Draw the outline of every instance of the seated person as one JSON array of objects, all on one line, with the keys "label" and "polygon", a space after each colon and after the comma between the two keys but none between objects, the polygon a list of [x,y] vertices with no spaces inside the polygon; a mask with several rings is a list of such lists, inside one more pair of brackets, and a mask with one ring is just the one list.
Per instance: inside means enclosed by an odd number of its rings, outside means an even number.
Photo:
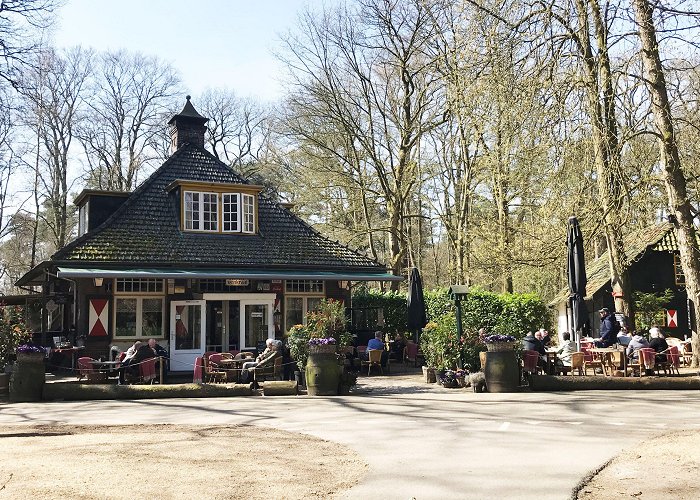
[{"label": "seated person", "polygon": [[557,364],[561,366],[571,367],[571,356],[573,352],[576,352],[576,345],[571,339],[570,332],[565,332],[561,335],[563,340],[562,344],[557,351]]},{"label": "seated person", "polygon": [[523,347],[524,350],[529,350],[538,352],[539,356],[538,361],[538,366],[544,368],[546,365],[546,351],[541,341],[537,336],[541,337],[541,332],[537,331],[534,335],[531,331],[522,339]]},{"label": "seated person", "polygon": [[169,354],[167,350],[158,344],[155,339],[152,338],[148,340],[148,344],[159,358],[156,364],[156,369],[160,371],[160,363],[163,362],[163,377],[165,377],[169,368]]},{"label": "seated person", "polygon": [[393,343],[391,345],[391,354],[394,359],[398,361],[402,361],[403,359],[404,350],[407,344],[404,336],[400,333],[396,333]]},{"label": "seated person", "polygon": [[137,351],[143,344],[141,341],[135,341],[133,345],[126,350],[125,356],[122,361],[123,363],[131,359],[135,355]]},{"label": "seated person", "polygon": [[264,366],[272,360],[279,354],[277,350],[278,345],[276,340],[268,338],[266,341],[266,349],[253,361],[244,363],[241,372],[241,382],[246,383],[250,382],[251,370],[259,367]]},{"label": "seated person", "polygon": [[382,339],[382,331],[376,331],[374,338],[369,341],[367,345],[367,349],[364,355],[364,360],[368,360],[369,356],[368,352],[372,350],[382,350],[381,361],[381,366],[385,368],[388,358],[388,353],[385,349],[385,345]]},{"label": "seated person", "polygon": [[540,340],[545,348],[548,348],[551,344],[551,338],[548,331],[546,329],[542,328],[539,330],[540,334]]},{"label": "seated person", "polygon": [[124,360],[118,371],[119,373],[119,384],[125,384],[125,376],[127,372],[132,375],[137,375],[140,371],[139,365],[146,360],[156,357],[156,351],[148,344],[140,343],[141,345],[132,357]]},{"label": "seated person", "polygon": [[626,327],[622,327],[620,331],[617,335],[617,341],[621,346],[625,346],[626,348],[630,342],[632,337],[630,333],[628,331]]},{"label": "seated person", "polygon": [[648,341],[640,333],[635,331],[634,334],[627,347],[626,354],[630,362],[637,362],[639,355],[639,349],[649,347]]},{"label": "seated person", "polygon": [[664,363],[668,360],[665,352],[669,347],[667,342],[659,328],[655,326],[649,329],[650,336],[649,347],[653,348],[657,354],[656,354],[655,358],[657,363]]}]

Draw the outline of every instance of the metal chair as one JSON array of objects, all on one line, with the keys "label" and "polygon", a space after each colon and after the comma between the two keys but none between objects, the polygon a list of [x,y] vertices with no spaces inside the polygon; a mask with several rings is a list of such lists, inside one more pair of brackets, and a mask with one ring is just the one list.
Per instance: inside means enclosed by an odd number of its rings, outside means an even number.
[{"label": "metal chair", "polygon": [[203,368],[203,379],[205,383],[212,383],[220,382],[225,383],[227,379],[227,374],[223,371],[219,370],[217,366],[213,365],[212,364],[208,356],[202,356]]},{"label": "metal chair", "polygon": [[410,340],[404,349],[404,365],[406,365],[406,362],[413,362],[415,367],[417,366],[418,350],[418,345]]}]

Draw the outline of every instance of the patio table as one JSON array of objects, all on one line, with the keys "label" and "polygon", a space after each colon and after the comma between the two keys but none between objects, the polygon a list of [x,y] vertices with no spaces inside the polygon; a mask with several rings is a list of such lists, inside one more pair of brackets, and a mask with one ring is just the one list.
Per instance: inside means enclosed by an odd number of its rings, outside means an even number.
[{"label": "patio table", "polygon": [[627,374],[626,370],[627,368],[627,361],[626,350],[623,348],[591,348],[589,352],[600,355],[601,359],[604,364],[609,360],[611,354],[617,352],[621,352],[621,369],[625,377]]}]

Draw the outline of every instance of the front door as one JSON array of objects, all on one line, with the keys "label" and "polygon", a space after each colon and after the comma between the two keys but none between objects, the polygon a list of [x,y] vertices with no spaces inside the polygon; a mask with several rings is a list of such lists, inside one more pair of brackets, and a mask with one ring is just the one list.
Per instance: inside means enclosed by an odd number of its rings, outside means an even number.
[{"label": "front door", "polygon": [[243,348],[255,348],[262,342],[269,338],[274,338],[274,332],[271,319],[271,308],[269,304],[265,303],[250,303],[253,301],[242,301],[241,305],[242,313],[242,328],[241,343]]},{"label": "front door", "polygon": [[195,360],[198,356],[202,356],[205,351],[204,333],[205,329],[205,300],[191,300],[187,301],[171,301],[170,336],[170,371],[193,371]]}]

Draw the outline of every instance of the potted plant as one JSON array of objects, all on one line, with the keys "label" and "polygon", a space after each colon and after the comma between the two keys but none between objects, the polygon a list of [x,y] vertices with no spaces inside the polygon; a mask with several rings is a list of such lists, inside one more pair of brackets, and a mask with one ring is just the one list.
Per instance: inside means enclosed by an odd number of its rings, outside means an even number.
[{"label": "potted plant", "polygon": [[484,336],[484,342],[486,345],[488,351],[513,351],[515,348],[516,338],[511,335],[495,334]]},{"label": "potted plant", "polygon": [[16,350],[17,362],[15,367],[12,372],[9,384],[9,390],[10,400],[14,402],[37,401],[42,399],[43,388],[45,381],[45,373],[43,361],[45,356],[45,348],[28,342],[18,346]]},{"label": "potted plant", "polygon": [[9,373],[12,367],[12,363],[16,357],[16,350],[18,346],[29,339],[30,335],[26,327],[22,308],[18,306],[5,306],[0,309],[0,393],[7,393],[9,385]]},{"label": "potted plant", "polygon": [[486,384],[489,392],[513,392],[517,391],[519,376],[518,363],[515,352],[516,339],[513,335],[496,334],[484,336],[484,342],[488,350],[486,354],[484,373]]}]

